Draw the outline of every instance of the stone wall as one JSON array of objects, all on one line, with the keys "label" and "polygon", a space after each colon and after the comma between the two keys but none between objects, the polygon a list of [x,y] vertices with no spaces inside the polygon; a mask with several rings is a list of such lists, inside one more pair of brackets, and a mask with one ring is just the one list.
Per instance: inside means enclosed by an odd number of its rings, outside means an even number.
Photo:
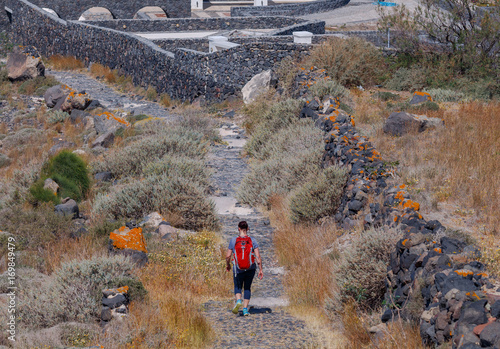
[{"label": "stone wall", "polygon": [[323,1],[317,1],[306,3],[289,4],[266,6],[264,6],[231,7],[231,17],[265,16],[297,16],[330,11],[348,4],[350,0],[327,0]]},{"label": "stone wall", "polygon": [[[369,140],[356,130],[354,118],[337,109],[338,105],[327,102],[325,109],[322,102],[307,96],[301,117],[312,117],[325,133],[325,149],[323,161],[326,166],[333,164],[349,169],[348,181],[335,219],[345,230],[350,231],[360,224],[366,228],[395,228],[402,231],[403,237],[396,245],[387,270],[385,305],[386,309],[381,321],[387,322],[399,317],[419,322],[422,339],[426,344],[438,346],[451,340],[453,348],[487,348],[500,347],[500,289],[494,286],[485,271],[484,265],[477,260],[479,251],[464,238],[458,235],[454,236],[437,220],[426,221],[419,212],[420,205],[412,200],[404,184],[400,185],[391,180],[393,170],[383,162],[382,157]],[[307,95],[307,85],[311,80],[311,73],[305,72],[301,78],[302,82],[297,87],[301,96]]]},{"label": "stone wall", "polygon": [[[310,23],[307,21],[299,18],[283,17],[266,17],[265,19],[259,18],[191,18],[173,19],[151,20],[139,20],[127,19],[96,21],[85,21],[85,23],[102,27],[128,32],[165,32],[188,31],[221,30],[250,29],[269,29],[280,28],[299,24]],[[318,23],[318,21],[313,21],[313,23]]]},{"label": "stone wall", "polygon": [[109,10],[112,14],[114,18],[133,18],[136,13],[145,6],[158,6],[164,10],[168,17],[178,17],[176,18],[190,17],[191,13],[191,5],[189,1],[185,0],[152,0],[142,1],[120,0],[80,0],[76,1],[60,0],[32,0],[31,3],[41,8],[49,8],[53,10],[63,19],[76,20],[87,10],[93,7],[103,7]]},{"label": "stone wall", "polygon": [[38,48],[43,55],[48,56],[56,54],[72,55],[84,61],[87,65],[91,62],[96,62],[118,70],[122,73],[131,76],[136,84],[146,87],[152,85],[161,93],[166,92],[173,98],[183,100],[191,100],[202,94],[208,100],[221,100],[232,94],[239,94],[241,88],[256,74],[267,69],[287,56],[302,55],[307,53],[310,45],[300,45],[280,43],[261,43],[247,44],[227,50],[211,54],[207,54],[185,49],[175,49],[168,51],[162,49],[150,41],[135,35],[76,21],[65,21],[47,13],[25,0],[7,0],[10,7],[16,9],[13,15],[12,32],[14,42],[24,45],[32,45]]}]

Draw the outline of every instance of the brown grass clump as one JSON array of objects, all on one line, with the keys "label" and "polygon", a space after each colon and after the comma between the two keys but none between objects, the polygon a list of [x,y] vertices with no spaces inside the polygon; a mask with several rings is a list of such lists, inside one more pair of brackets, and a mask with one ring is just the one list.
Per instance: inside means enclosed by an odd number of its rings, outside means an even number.
[{"label": "brown grass clump", "polygon": [[84,67],[84,63],[80,60],[73,56],[68,56],[54,55],[48,58],[49,63],[54,69],[59,70],[74,70],[83,69]]}]

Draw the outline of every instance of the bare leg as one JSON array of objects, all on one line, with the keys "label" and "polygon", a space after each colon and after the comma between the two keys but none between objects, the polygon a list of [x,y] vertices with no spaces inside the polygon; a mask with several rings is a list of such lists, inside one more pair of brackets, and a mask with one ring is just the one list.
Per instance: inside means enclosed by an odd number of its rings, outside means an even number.
[{"label": "bare leg", "polygon": [[244,308],[248,308],[249,303],[250,299],[244,299],[243,302],[243,306]]},{"label": "bare leg", "polygon": [[237,300],[241,300],[241,298],[242,294],[240,293],[239,293],[235,294],[236,301]]}]

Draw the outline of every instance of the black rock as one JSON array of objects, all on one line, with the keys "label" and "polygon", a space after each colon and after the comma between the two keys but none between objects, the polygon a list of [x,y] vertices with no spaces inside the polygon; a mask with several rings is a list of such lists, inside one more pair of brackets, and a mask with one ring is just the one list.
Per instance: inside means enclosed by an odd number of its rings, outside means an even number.
[{"label": "black rock", "polygon": [[495,348],[499,348],[500,346],[500,322],[493,322],[484,328],[480,335],[480,343],[482,347],[486,347],[491,346]]},{"label": "black rock", "polygon": [[110,321],[112,319],[112,315],[111,310],[109,307],[105,306],[103,308],[102,306],[101,316],[101,320],[104,321]]},{"label": "black rock", "polygon": [[349,202],[348,207],[349,210],[356,212],[360,211],[363,207],[363,205],[361,201],[357,200],[351,200],[353,201]]},{"label": "black rock", "polygon": [[485,306],[488,300],[479,300],[474,302],[468,302],[464,303],[459,320],[460,325],[472,325],[470,324],[478,325],[483,324],[487,322],[487,318]]},{"label": "black rock", "polygon": [[72,109],[70,115],[70,117],[71,123],[75,124],[84,120],[85,120],[86,117],[91,116],[91,114],[85,111],[80,110],[76,109]]},{"label": "black rock", "polygon": [[118,307],[122,305],[127,303],[127,298],[122,294],[117,294],[117,295],[111,298],[103,298],[102,301],[102,305],[103,305],[111,309],[117,308]]},{"label": "black rock", "polygon": [[491,307],[491,316],[496,318],[499,319],[500,317],[500,300],[497,300]]},{"label": "black rock", "polygon": [[381,318],[381,320],[383,323],[387,323],[389,321],[393,319],[393,311],[390,309],[386,309],[383,314]]},{"label": "black rock", "polygon": [[462,252],[462,250],[467,244],[463,241],[461,241],[457,239],[450,238],[445,236],[441,238],[441,247],[443,252],[448,254],[453,253],[458,253]]},{"label": "black rock", "polygon": [[101,172],[97,173],[94,175],[94,179],[98,182],[106,182],[111,181],[111,180],[113,177],[112,173],[108,171],[104,171],[106,172]]},{"label": "black rock", "polygon": [[319,117],[310,107],[306,106],[301,110],[300,114],[300,118],[305,118],[309,117],[315,120]]},{"label": "black rock", "polygon": [[78,218],[79,214],[79,209],[77,204],[76,201],[75,201],[71,199],[66,202],[67,203],[56,205],[55,208],[55,212],[58,214],[65,216],[71,216],[74,218]]}]

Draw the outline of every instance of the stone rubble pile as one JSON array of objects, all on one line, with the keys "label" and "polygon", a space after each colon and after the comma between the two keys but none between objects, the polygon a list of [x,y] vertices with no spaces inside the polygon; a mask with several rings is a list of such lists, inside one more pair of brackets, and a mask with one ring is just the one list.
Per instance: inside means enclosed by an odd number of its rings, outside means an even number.
[{"label": "stone rubble pile", "polygon": [[351,169],[348,178],[340,206],[335,216],[336,222],[348,231],[361,224],[364,228],[375,227],[399,228],[404,235],[391,255],[387,276],[387,286],[385,302],[387,308],[382,318],[384,323],[398,316],[409,318],[410,314],[407,305],[413,301],[421,300],[420,330],[424,343],[440,345],[451,340],[454,348],[500,348],[500,291],[489,281],[484,265],[476,260],[480,251],[462,240],[445,236],[445,229],[439,221],[426,221],[419,212],[419,203],[412,200],[404,185],[394,186],[388,182],[394,171],[383,161],[381,156],[368,139],[356,132],[354,118],[341,110],[339,100],[329,96],[324,101],[307,93],[308,87],[319,77],[324,78],[323,71],[299,75],[300,85],[306,87],[300,92],[306,102],[299,116],[312,118],[325,133],[325,150],[323,160],[325,166],[334,164]]},{"label": "stone rubble pile", "polygon": [[128,291],[128,286],[123,286],[123,287],[111,289],[107,289],[103,290],[101,317],[102,325],[108,324],[112,319],[116,319],[121,320],[128,315],[129,296]]}]

